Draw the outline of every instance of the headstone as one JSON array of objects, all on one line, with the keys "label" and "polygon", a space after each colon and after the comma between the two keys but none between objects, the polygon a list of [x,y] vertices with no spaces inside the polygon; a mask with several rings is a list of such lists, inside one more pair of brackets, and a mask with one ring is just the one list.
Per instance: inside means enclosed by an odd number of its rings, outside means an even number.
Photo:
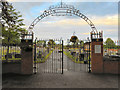
[{"label": "headstone", "polygon": [[42,52],[40,51],[37,53],[40,54]]},{"label": "headstone", "polygon": [[21,54],[15,54],[15,58],[21,58]]},{"label": "headstone", "polygon": [[120,53],[117,53],[115,54],[120,56]]},{"label": "headstone", "polygon": [[120,55],[120,48],[118,51],[118,55]]},{"label": "headstone", "polygon": [[47,48],[47,52],[49,53],[49,48]]},{"label": "headstone", "polygon": [[109,54],[107,53],[105,53],[105,56],[109,56]]},{"label": "headstone", "polygon": [[84,64],[88,64],[88,61],[86,60],[84,60]]},{"label": "headstone", "polygon": [[15,56],[16,52],[12,52],[11,54]]},{"label": "headstone", "polygon": [[62,51],[58,51],[58,53],[62,53]]},{"label": "headstone", "polygon": [[76,61],[78,61],[78,58],[76,58]]},{"label": "headstone", "polygon": [[71,55],[75,56],[76,52],[71,52]]},{"label": "headstone", "polygon": [[6,54],[5,57],[6,59],[7,57],[8,56],[8,58],[12,58],[12,54],[10,53],[9,52],[7,56]]},{"label": "headstone", "polygon": [[80,61],[83,61],[84,59],[84,54],[80,54]]},{"label": "headstone", "polygon": [[40,54],[38,54],[37,58],[42,58],[42,55]]},{"label": "headstone", "polygon": [[40,53],[41,55],[41,51],[40,50],[37,54],[37,57]]},{"label": "headstone", "polygon": [[111,55],[108,57],[115,58],[120,58],[120,56],[118,55]]}]

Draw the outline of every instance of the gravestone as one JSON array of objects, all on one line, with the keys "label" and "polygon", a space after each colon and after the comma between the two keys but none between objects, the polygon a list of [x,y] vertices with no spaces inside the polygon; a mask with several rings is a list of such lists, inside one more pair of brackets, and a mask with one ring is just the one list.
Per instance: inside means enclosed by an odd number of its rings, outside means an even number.
[{"label": "gravestone", "polygon": [[108,57],[113,58],[120,58],[120,56],[118,55],[111,55]]},{"label": "gravestone", "polygon": [[40,54],[42,52],[40,51],[37,53]]},{"label": "gravestone", "polygon": [[80,56],[80,61],[83,61],[84,59],[84,54],[80,54],[79,58]]},{"label": "gravestone", "polygon": [[49,48],[47,48],[47,52],[49,53]]},{"label": "gravestone", "polygon": [[62,53],[62,51],[58,51],[58,53]]},{"label": "gravestone", "polygon": [[71,52],[71,55],[75,56],[76,52]]},{"label": "gravestone", "polygon": [[15,54],[15,58],[21,58],[21,54]]},{"label": "gravestone", "polygon": [[42,58],[42,54],[38,54],[37,58]]},{"label": "gravestone", "polygon": [[41,55],[41,51],[40,50],[37,54],[38,57],[40,53]]},{"label": "gravestone", "polygon": [[7,57],[8,56],[8,58],[12,58],[12,54],[10,53],[8,53],[8,55],[5,55],[5,60]]},{"label": "gravestone", "polygon": [[76,61],[78,61],[78,58],[76,58]]},{"label": "gravestone", "polygon": [[15,56],[16,52],[12,52],[11,54]]},{"label": "gravestone", "polygon": [[120,55],[120,50],[119,48],[117,55]]},{"label": "gravestone", "polygon": [[88,64],[88,61],[86,60],[84,60],[84,64]]}]

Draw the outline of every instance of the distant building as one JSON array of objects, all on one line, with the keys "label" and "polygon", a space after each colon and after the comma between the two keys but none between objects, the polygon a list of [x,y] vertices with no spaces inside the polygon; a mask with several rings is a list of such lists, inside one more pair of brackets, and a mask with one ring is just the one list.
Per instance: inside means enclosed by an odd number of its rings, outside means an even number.
[{"label": "distant building", "polygon": [[86,42],[85,44],[84,42],[84,51],[88,51],[89,49],[89,43],[90,43],[90,52],[91,50],[91,42]]}]

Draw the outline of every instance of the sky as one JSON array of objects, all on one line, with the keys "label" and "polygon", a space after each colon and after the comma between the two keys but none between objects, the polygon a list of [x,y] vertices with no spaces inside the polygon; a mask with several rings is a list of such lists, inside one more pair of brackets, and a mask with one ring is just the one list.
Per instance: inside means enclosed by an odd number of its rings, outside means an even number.
[{"label": "sky", "polygon": [[[81,18],[74,15],[72,16],[49,16],[44,18],[40,21],[37,24],[34,28],[33,31],[35,35],[34,34],[34,38],[36,37],[39,39],[50,39],[48,38],[54,39],[58,39],[62,38],[64,40],[70,39],[70,38],[73,34],[75,31],[75,34],[78,38],[83,40],[90,36],[90,33],[92,30],[88,24],[82,19]],[[114,40],[118,40],[118,2],[65,2],[65,0],[62,1],[68,5],[73,5],[76,9],[80,10],[80,12],[89,18],[93,23],[98,31],[103,31],[104,35],[104,42],[107,38],[111,38]],[[42,14],[44,10],[46,10],[52,5],[56,6],[57,5],[60,3],[60,0],[55,2],[25,2],[13,0],[9,1],[11,2],[16,10],[21,12],[22,18],[24,19],[24,23],[26,24],[25,28],[27,29],[34,20],[36,18]]]}]

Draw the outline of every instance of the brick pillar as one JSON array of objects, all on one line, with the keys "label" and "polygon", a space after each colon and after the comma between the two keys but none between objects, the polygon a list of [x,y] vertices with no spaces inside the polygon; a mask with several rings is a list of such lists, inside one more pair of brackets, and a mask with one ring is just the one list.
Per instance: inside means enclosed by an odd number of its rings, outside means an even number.
[{"label": "brick pillar", "polygon": [[22,39],[21,42],[21,73],[25,75],[29,74],[33,74],[33,40],[31,39],[26,40],[28,39]]},{"label": "brick pillar", "polygon": [[[91,44],[91,69],[92,73],[103,73],[103,38],[90,38],[92,39]],[[95,35],[96,35],[96,34],[95,33]]]}]

